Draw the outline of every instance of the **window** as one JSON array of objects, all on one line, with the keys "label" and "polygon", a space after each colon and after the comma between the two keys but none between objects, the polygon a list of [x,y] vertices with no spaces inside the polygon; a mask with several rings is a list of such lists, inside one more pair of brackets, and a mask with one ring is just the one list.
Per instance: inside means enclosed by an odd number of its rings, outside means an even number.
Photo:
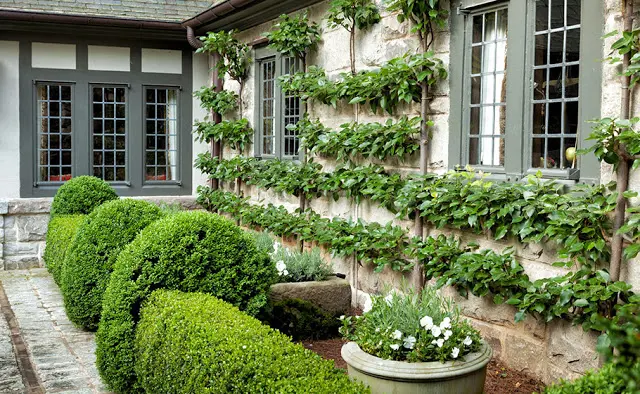
[{"label": "window", "polygon": [[301,100],[297,97],[283,94],[277,83],[278,76],[297,72],[300,68],[300,61],[294,57],[282,56],[278,54],[269,53],[265,47],[256,51],[256,103],[256,129],[255,142],[256,156],[267,158],[277,158],[294,159],[298,158],[300,148],[298,136],[294,130],[290,130],[287,126],[296,124],[301,118],[303,110]]},{"label": "window", "polygon": [[39,141],[37,158],[38,182],[59,182],[71,179],[72,173],[72,86],[65,84],[53,84],[39,83],[37,87],[37,132]]},{"label": "window", "polygon": [[[130,48],[130,71],[89,69],[88,44],[76,44],[76,69],[54,69],[30,67],[31,42],[24,40],[21,44],[20,91],[20,191],[21,197],[49,197],[54,195],[61,184],[73,177],[89,175],[105,180],[122,196],[169,195],[192,195],[192,97],[188,92],[192,91],[192,53],[189,48],[179,52],[182,74],[170,69],[165,73],[155,70],[144,72],[142,48],[133,44]],[[100,67],[111,67],[108,62]]]},{"label": "window", "polygon": [[[589,42],[599,42],[603,17],[601,7],[587,7],[581,4],[587,0],[547,0],[507,1],[465,0],[459,14],[452,17],[452,57],[459,55],[462,62],[451,62],[451,118],[450,160],[451,166],[468,164],[477,169],[482,169],[507,180],[518,180],[527,175],[539,171],[547,178],[569,179],[592,183],[597,182],[599,176],[597,160],[588,156],[576,158],[568,149],[585,147],[590,128],[588,121],[600,115],[600,93],[601,67],[595,62],[603,57],[601,45],[585,45]],[[579,82],[581,78],[591,81],[588,88]],[[592,59],[592,64],[585,66],[584,59]]]}]

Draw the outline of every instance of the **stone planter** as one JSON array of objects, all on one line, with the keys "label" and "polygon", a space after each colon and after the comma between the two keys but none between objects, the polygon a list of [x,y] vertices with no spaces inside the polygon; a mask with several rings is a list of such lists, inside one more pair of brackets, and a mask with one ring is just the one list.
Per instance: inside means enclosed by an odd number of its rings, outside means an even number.
[{"label": "stone planter", "polygon": [[292,299],[299,299],[310,302],[327,312],[334,313],[345,313],[351,308],[351,289],[349,281],[335,277],[322,281],[317,281],[290,283],[279,283],[271,286],[270,298],[273,302],[277,302]]},{"label": "stone planter", "polygon": [[349,342],[342,347],[341,354],[348,366],[348,373],[351,378],[362,382],[369,386],[373,394],[392,393],[397,394],[412,393],[447,394],[479,394],[483,393],[486,374],[486,367],[492,356],[492,349],[484,342],[479,352],[467,354],[464,361],[448,362],[429,362],[413,363],[381,359],[362,351],[355,342]]}]

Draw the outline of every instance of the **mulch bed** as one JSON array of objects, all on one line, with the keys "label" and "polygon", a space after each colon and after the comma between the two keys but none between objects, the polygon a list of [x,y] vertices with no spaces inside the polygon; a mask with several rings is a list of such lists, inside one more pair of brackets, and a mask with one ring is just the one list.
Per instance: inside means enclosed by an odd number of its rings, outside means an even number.
[{"label": "mulch bed", "polygon": [[[510,369],[506,367],[495,359],[488,364],[487,377],[485,384],[485,393],[490,394],[530,394],[535,392],[540,393],[544,388],[544,384],[522,372]],[[341,347],[346,341],[339,339],[313,341],[309,340],[300,342],[307,348],[315,352],[324,358],[334,360],[336,367],[346,369],[346,364],[340,355]]]}]

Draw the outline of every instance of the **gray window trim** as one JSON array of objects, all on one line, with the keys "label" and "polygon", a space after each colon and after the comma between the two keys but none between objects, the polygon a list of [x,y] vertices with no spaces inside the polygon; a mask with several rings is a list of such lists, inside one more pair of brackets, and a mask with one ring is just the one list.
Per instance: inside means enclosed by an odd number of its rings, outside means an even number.
[{"label": "gray window trim", "polygon": [[[302,154],[300,151],[297,155],[284,155],[285,132],[284,119],[284,96],[277,80],[278,77],[282,75],[285,56],[265,46],[254,49],[254,92],[255,107],[254,118],[254,155],[259,158],[268,159],[299,160]],[[274,132],[274,155],[263,155],[262,120],[263,107],[262,104],[262,88],[261,63],[271,59],[275,59],[276,73],[276,78],[274,94],[275,111]],[[301,117],[304,113],[304,106],[301,104]]]},{"label": "gray window trim", "polygon": [[[92,174],[91,166],[90,111],[90,85],[110,84],[119,85],[128,85],[127,162],[127,182],[116,182],[111,184],[121,196],[192,195],[192,139],[191,134],[192,112],[192,98],[183,91],[192,92],[192,51],[182,43],[151,41],[118,40],[76,39],[66,36],[51,38],[27,34],[26,36],[15,35],[15,39],[19,40],[20,90],[20,176],[21,180],[20,197],[49,197],[54,195],[60,183],[37,184],[36,164],[37,134],[35,122],[35,85],[35,81],[63,82],[73,84],[74,113],[72,176]],[[144,86],[166,86],[179,89],[179,168],[179,182],[160,182],[148,183],[144,181],[144,112]],[[31,67],[31,41],[59,43],[71,43],[76,45],[76,70],[35,69]],[[131,72],[101,71],[88,70],[88,45],[103,45],[126,46],[131,48]],[[143,73],[141,69],[141,50],[143,48],[177,49],[182,51],[182,74]]]},{"label": "gray window trim", "polygon": [[[466,126],[469,114],[465,104],[469,92],[466,80],[467,67],[470,67],[470,54],[466,51],[467,35],[466,23],[472,13],[498,8],[508,2],[508,25],[507,112],[505,142],[505,152],[522,152],[518,155],[505,155],[504,171],[494,167],[481,168],[477,166],[473,168],[492,172],[497,180],[516,181],[529,174],[538,172],[538,168],[532,168],[529,150],[531,146],[532,116],[530,105],[533,98],[533,53],[534,13],[535,1],[503,1],[465,0],[461,3],[452,4],[451,23],[451,59],[462,58],[462,62],[450,61],[450,96],[451,104],[449,146],[449,168],[454,169],[459,165],[467,162]],[[589,45],[595,42],[600,44],[604,22],[604,5],[595,7],[587,0],[582,0],[581,15],[581,40],[580,73],[581,79],[590,83],[581,83],[579,88],[580,106],[579,120],[581,125],[578,143],[581,148],[588,145],[587,137],[591,128],[589,120],[600,116],[602,87],[602,64],[603,52],[602,45]],[[592,184],[599,184],[600,166],[593,154],[580,157],[580,174],[579,183]],[[562,179],[565,174],[561,171],[543,170],[543,177]],[[526,43],[525,50],[516,51],[512,48],[521,48]]]}]

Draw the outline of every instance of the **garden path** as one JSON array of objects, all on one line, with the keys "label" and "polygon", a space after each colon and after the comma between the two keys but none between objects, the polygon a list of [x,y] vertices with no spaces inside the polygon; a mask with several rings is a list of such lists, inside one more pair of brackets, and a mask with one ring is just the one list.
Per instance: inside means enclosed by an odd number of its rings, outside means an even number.
[{"label": "garden path", "polygon": [[77,328],[66,317],[61,293],[50,274],[44,269],[31,269],[29,270],[7,271],[0,272],[0,302],[3,314],[0,318],[0,393],[23,393],[32,394],[55,393],[75,394],[108,393],[99,376],[95,366],[95,345],[94,334]]}]

